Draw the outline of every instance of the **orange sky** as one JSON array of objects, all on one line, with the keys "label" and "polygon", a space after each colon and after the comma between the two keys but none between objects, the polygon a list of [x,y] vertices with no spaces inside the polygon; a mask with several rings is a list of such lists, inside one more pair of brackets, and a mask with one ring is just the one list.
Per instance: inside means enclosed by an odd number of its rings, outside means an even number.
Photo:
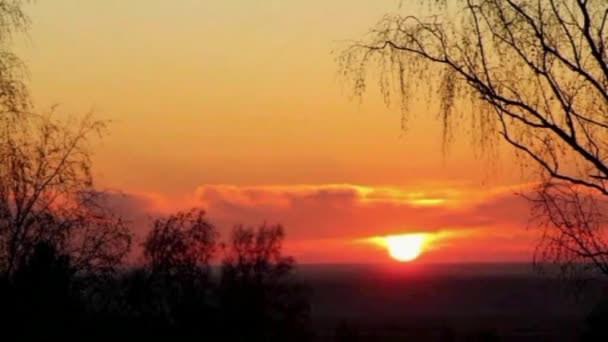
[{"label": "orange sky", "polygon": [[460,137],[443,156],[440,126],[435,120],[433,101],[414,103],[409,131],[402,131],[400,110],[385,108],[378,94],[371,91],[362,104],[349,100],[348,91],[338,78],[334,54],[348,39],[358,38],[385,13],[397,9],[400,1],[337,0],[251,1],[163,0],[111,0],[103,1],[53,0],[27,5],[33,24],[27,37],[16,41],[18,52],[28,65],[33,96],[39,110],[60,103],[59,112],[73,114],[94,111],[98,117],[112,119],[111,134],[95,147],[96,180],[101,188],[123,192],[116,204],[138,220],[136,226],[140,234],[152,216],[199,204],[224,231],[234,223],[282,222],[287,228],[288,248],[301,262],[387,262],[386,250],[358,241],[369,236],[421,231],[441,232],[441,238],[422,255],[421,260],[444,262],[473,261],[529,260],[533,241],[525,228],[527,213],[526,203],[512,194],[524,180],[509,154],[502,150],[499,162],[482,161],[472,150],[467,136]]}]

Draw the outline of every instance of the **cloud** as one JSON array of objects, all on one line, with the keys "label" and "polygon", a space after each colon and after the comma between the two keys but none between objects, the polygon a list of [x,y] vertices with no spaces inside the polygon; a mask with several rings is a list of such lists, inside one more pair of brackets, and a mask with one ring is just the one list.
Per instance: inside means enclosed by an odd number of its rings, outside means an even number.
[{"label": "cloud", "polygon": [[304,239],[335,238],[349,238],[420,231],[436,231],[444,229],[465,229],[495,226],[520,226],[527,221],[528,207],[524,199],[508,191],[479,198],[450,190],[443,192],[436,190],[428,194],[395,188],[376,188],[342,185],[275,187],[242,187],[222,185],[201,186],[195,191],[198,203],[205,208],[213,219],[227,225],[238,223],[253,224],[264,222],[285,224],[291,238]]},{"label": "cloud", "polygon": [[[306,261],[332,260],[336,261],[385,258],[384,252],[355,242],[365,237],[413,232],[437,232],[459,243],[439,242],[445,255],[449,249],[463,258],[474,259],[474,255],[483,256],[492,255],[492,249],[496,260],[501,258],[495,253],[502,250],[503,256],[521,255],[525,247],[521,244],[530,242],[529,233],[526,229],[529,215],[529,207],[525,199],[515,194],[515,189],[490,189],[486,191],[466,189],[438,188],[428,191],[412,190],[396,187],[367,187],[344,184],[339,185],[283,186],[254,186],[210,185],[200,186],[191,195],[178,199],[169,199],[159,195],[141,194],[114,195],[113,204],[124,212],[129,212],[136,224],[137,236],[143,236],[148,229],[151,218],[174,211],[200,207],[206,210],[209,218],[225,237],[235,224],[258,225],[262,223],[281,224],[286,228],[288,247]],[[487,251],[474,251],[486,247]]]}]

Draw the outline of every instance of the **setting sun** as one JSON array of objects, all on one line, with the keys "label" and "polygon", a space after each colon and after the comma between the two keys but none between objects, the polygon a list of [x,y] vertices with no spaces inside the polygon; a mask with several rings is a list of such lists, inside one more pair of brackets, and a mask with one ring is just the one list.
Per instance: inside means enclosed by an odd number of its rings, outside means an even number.
[{"label": "setting sun", "polygon": [[390,256],[397,260],[397,261],[406,262],[414,260],[422,253],[424,243],[426,239],[424,234],[404,234],[406,235],[390,236],[385,238]]},{"label": "setting sun", "polygon": [[428,234],[418,233],[414,234],[410,234],[394,235],[372,238],[371,241],[386,248],[390,256],[394,259],[401,262],[408,262],[417,259],[421,254],[428,239]]}]

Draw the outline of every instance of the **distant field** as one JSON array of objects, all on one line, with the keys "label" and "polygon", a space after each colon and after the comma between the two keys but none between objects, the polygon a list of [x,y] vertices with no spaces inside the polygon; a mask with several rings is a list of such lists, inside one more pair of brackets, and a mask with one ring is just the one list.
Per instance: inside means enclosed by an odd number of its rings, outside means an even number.
[{"label": "distant field", "polygon": [[600,299],[608,282],[595,283],[585,290],[585,294],[577,298],[571,295],[571,289],[557,279],[537,274],[527,264],[444,264],[440,265],[299,265],[298,275],[311,286],[313,319],[317,329],[328,337],[340,333],[355,336],[367,340],[403,340],[408,338],[418,340],[438,340],[450,331],[457,336],[472,336],[484,332],[502,336],[502,340],[561,341],[575,340],[581,331],[583,318]]}]

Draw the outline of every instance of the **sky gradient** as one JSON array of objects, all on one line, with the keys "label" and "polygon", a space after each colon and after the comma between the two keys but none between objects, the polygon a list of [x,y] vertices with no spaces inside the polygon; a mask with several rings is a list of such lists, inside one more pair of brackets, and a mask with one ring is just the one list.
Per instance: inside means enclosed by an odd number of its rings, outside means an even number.
[{"label": "sky gradient", "polygon": [[419,259],[431,262],[493,261],[529,261],[534,243],[534,232],[527,229],[528,208],[524,200],[513,193],[526,191],[529,178],[516,167],[512,156],[499,145],[499,160],[481,158],[467,134],[457,137],[446,154],[442,152],[442,137],[432,98],[415,101],[407,130],[402,129],[399,108],[386,108],[378,93],[371,91],[361,102],[350,99],[348,87],[339,80],[335,53],[351,39],[359,39],[385,12],[416,10],[399,7],[399,1],[335,0],[292,1],[120,0],[97,1],[59,0],[37,2],[26,7],[33,23],[28,36],[16,39],[17,51],[29,67],[29,82],[37,109],[42,110],[58,103],[60,115],[94,112],[97,117],[112,119],[111,134],[94,146],[95,174],[98,186],[116,193],[113,204],[132,219],[140,237],[153,216],[201,205],[220,229],[227,232],[233,224],[283,223],[287,232],[287,250],[301,262],[389,262],[386,251],[362,240],[373,236],[428,231],[438,236]]}]

